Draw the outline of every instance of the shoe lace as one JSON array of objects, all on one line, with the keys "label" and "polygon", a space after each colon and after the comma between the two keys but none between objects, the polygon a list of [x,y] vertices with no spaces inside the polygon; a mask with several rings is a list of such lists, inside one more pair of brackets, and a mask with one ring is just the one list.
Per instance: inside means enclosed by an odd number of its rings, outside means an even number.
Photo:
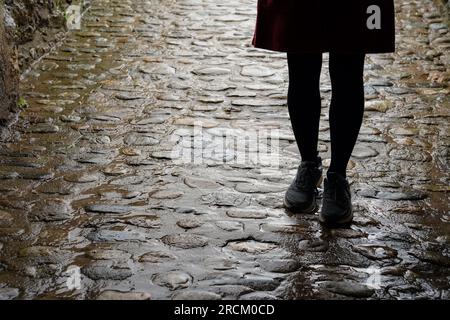
[{"label": "shoe lace", "polygon": [[327,186],[324,190],[323,194],[324,198],[333,199],[334,201],[345,202],[347,190],[347,184],[337,179],[327,179]]},{"label": "shoe lace", "polygon": [[327,179],[327,188],[324,188],[323,196],[330,199],[336,200],[337,198],[337,189],[338,191],[337,184],[337,180],[331,179]]},{"label": "shoe lace", "polygon": [[296,177],[296,183],[297,187],[301,190],[308,191],[312,190],[315,188],[314,183],[314,175],[313,168],[309,167],[301,167]]}]

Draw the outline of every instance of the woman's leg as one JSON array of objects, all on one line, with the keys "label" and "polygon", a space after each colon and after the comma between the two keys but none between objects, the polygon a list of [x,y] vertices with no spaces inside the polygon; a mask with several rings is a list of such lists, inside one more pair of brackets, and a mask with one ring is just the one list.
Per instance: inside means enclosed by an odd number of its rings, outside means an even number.
[{"label": "woman's leg", "polygon": [[294,133],[301,155],[302,161],[317,161],[317,156],[318,136],[321,108],[320,86],[319,86],[322,63],[322,53],[306,54],[288,53],[289,82],[288,99],[288,107],[291,121]]},{"label": "woman's leg", "polygon": [[351,200],[351,192],[349,184],[346,178],[346,168],[358,136],[363,117],[364,109],[364,85],[363,80],[364,62],[365,54],[352,54],[330,53],[330,62],[329,66],[332,85],[332,98],[330,109],[331,161],[324,184],[324,188],[321,211],[319,215],[319,221],[330,226],[341,226],[348,225],[353,220],[353,212]]},{"label": "woman's leg", "polygon": [[363,77],[365,54],[352,54],[330,53],[329,64],[330,75],[332,84],[332,99],[329,112],[331,141],[331,163],[329,168],[329,172],[336,172],[345,177],[347,165],[358,137],[363,118],[364,110],[364,82]]},{"label": "woman's leg", "polygon": [[322,163],[317,153],[319,122],[320,122],[321,102],[319,82],[320,78],[322,62],[322,54],[288,54],[289,78],[288,104],[291,121],[294,133],[301,155],[302,161],[298,168],[297,174],[287,191],[285,196],[284,203],[285,207],[292,212],[297,213],[314,213],[317,209],[317,188],[321,181],[322,175]]}]

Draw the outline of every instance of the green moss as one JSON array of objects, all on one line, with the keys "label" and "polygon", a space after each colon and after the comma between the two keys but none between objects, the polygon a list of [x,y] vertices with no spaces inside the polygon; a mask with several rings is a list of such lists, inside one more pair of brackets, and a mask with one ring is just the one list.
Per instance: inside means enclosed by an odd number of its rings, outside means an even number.
[{"label": "green moss", "polygon": [[24,108],[28,107],[28,103],[26,99],[22,97],[20,97],[17,102],[17,106],[20,108]]}]

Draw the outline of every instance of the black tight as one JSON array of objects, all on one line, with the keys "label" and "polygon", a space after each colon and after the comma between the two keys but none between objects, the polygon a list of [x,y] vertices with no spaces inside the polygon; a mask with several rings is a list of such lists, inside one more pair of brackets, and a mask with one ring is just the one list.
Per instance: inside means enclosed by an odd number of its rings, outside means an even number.
[{"label": "black tight", "polygon": [[[331,143],[331,162],[329,171],[346,175],[346,168],[358,136],[362,122],[364,111],[364,88],[363,75],[365,54],[350,54],[330,53],[329,60],[329,67],[332,86],[332,98],[329,112]],[[315,161],[317,157],[318,136],[321,107],[320,84],[319,86],[322,63],[322,53],[304,54],[288,53],[289,78],[288,107],[294,133],[300,152],[303,161]]]}]

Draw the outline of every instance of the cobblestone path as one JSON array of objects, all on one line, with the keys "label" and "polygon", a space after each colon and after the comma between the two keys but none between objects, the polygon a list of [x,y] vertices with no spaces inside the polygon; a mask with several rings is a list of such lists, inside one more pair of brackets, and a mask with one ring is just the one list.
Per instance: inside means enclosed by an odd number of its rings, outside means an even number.
[{"label": "cobblestone path", "polygon": [[[320,226],[315,215],[292,216],[282,208],[282,197],[300,162],[286,108],[287,72],[285,55],[251,48],[256,9],[254,0],[94,0],[84,19],[82,30],[71,32],[60,48],[38,63],[22,78],[22,92],[28,103],[0,147],[0,299],[37,299],[60,298],[83,299],[189,299],[450,298],[449,146],[449,38],[447,25],[443,22],[438,9],[432,0],[397,0],[398,51],[394,54],[368,56],[366,63],[366,113],[363,128],[349,168],[356,212],[355,222],[350,229],[329,230]],[[323,111],[319,146],[323,159],[329,159],[329,131],[327,115],[331,89],[326,66],[322,77]],[[248,133],[270,133],[270,142]],[[248,142],[243,149],[235,148],[231,142]],[[194,149],[193,162],[181,156]]]}]

